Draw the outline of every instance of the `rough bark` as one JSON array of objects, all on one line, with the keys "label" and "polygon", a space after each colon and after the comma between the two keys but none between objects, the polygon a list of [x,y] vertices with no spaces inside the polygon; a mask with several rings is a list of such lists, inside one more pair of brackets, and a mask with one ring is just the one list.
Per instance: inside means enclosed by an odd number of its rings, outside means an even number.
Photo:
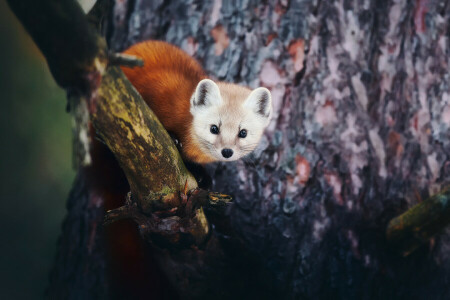
[{"label": "rough bark", "polygon": [[448,230],[406,258],[398,256],[395,248],[390,248],[385,237],[386,228],[390,219],[402,213],[424,198],[439,192],[450,180],[449,35],[450,4],[446,1],[218,1],[205,2],[185,1],[141,1],[116,2],[110,36],[111,47],[118,50],[144,39],[162,39],[177,45],[198,58],[213,77],[256,87],[259,83],[272,89],[275,109],[274,119],[258,150],[250,159],[231,164],[213,166],[214,189],[233,194],[236,202],[232,210],[232,224],[276,280],[273,284],[285,297],[326,298],[426,298],[431,296],[442,299],[450,297],[450,236]]},{"label": "rough bark", "polygon": [[104,232],[100,225],[104,214],[101,204],[101,198],[89,193],[89,185],[86,181],[87,177],[80,173],[77,177],[74,183],[74,187],[69,196],[67,207],[69,214],[65,219],[62,229],[64,233],[58,241],[59,249],[64,251],[59,251],[54,264],[62,267],[54,268],[50,276],[50,280],[52,284],[46,293],[49,299],[71,299],[75,290],[79,299],[102,299],[106,290],[107,283],[104,275],[105,271],[105,253],[102,246]]}]

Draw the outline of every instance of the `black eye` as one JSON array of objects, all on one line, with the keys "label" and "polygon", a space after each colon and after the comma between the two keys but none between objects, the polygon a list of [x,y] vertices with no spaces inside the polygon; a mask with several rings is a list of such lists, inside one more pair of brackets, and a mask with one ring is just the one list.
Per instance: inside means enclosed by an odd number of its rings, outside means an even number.
[{"label": "black eye", "polygon": [[239,138],[245,138],[247,135],[247,131],[244,129],[240,130],[240,131],[238,135]]},{"label": "black eye", "polygon": [[211,125],[210,130],[211,133],[214,134],[219,134],[219,128],[215,125]]}]

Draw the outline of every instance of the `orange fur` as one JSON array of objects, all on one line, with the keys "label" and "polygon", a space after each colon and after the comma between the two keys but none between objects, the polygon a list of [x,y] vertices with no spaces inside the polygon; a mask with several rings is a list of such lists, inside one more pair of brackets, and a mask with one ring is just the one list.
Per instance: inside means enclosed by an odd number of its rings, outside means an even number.
[{"label": "orange fur", "polygon": [[175,135],[182,145],[183,152],[182,154],[187,160],[199,163],[205,163],[212,162],[213,158],[200,150],[195,141],[191,137],[191,126],[193,117],[190,112],[190,99],[194,92],[198,83],[207,77],[204,70],[196,60],[180,49],[170,44],[159,41],[146,41],[134,45],[125,51],[124,53],[142,58],[145,66],[132,68],[126,67],[122,67],[123,71],[161,122],[167,131]]}]

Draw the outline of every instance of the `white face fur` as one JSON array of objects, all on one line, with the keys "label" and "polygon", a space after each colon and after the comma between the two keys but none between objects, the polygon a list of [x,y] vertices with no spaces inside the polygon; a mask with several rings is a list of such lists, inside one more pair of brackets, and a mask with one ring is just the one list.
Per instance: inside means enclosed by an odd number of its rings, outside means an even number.
[{"label": "white face fur", "polygon": [[252,91],[246,88],[237,85],[225,83],[216,83],[208,79],[204,79],[198,84],[195,92],[191,99],[191,104],[190,111],[193,116],[193,122],[192,133],[193,137],[197,142],[201,150],[209,155],[218,161],[231,161],[239,159],[253,151],[258,144],[265,128],[269,123],[272,110],[272,103],[270,91],[268,89],[260,87]]}]

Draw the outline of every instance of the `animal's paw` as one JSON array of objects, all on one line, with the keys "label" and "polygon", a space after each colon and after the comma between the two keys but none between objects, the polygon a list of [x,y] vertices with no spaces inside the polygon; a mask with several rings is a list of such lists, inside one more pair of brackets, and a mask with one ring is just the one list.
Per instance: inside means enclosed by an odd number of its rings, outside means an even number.
[{"label": "animal's paw", "polygon": [[172,140],[176,146],[179,151],[182,149],[182,144],[177,138],[177,137],[172,134],[170,134],[170,135],[172,139]]}]

